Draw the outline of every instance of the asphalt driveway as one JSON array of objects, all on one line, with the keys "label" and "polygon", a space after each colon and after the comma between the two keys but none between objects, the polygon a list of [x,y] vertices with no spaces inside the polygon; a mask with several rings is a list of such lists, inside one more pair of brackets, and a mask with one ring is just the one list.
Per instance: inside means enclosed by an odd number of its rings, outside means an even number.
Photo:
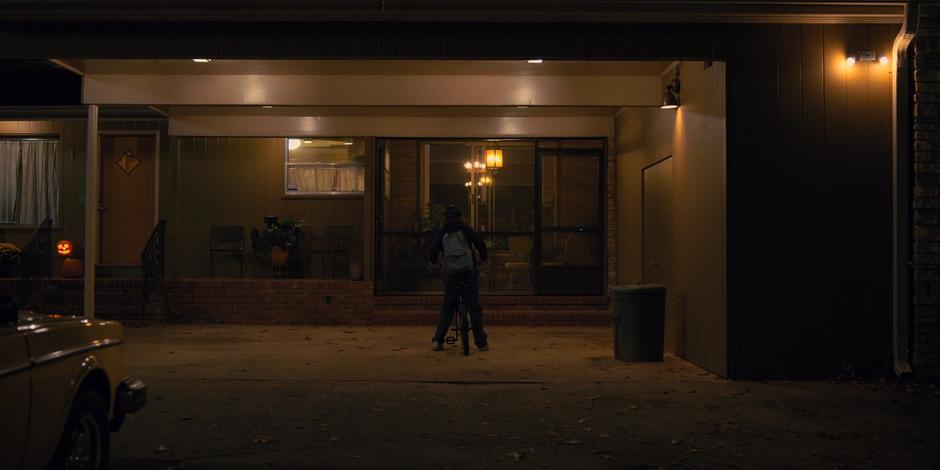
[{"label": "asphalt driveway", "polygon": [[596,468],[716,467],[771,468],[815,467],[824,468],[934,468],[940,460],[940,389],[934,387],[862,381],[778,382],[727,381],[671,355],[662,363],[623,363],[612,359],[611,334],[607,328],[559,328],[491,327],[491,350],[462,357],[454,346],[437,353],[430,351],[431,327],[198,326],[176,325],[128,329],[127,347],[132,373],[148,382],[151,401],[113,437],[113,469],[221,468],[481,468],[485,467]]}]

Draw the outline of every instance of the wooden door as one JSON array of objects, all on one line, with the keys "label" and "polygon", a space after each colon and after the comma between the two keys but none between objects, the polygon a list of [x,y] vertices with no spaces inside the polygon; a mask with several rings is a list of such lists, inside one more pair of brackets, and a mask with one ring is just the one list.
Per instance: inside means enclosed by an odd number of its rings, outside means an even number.
[{"label": "wooden door", "polygon": [[669,276],[670,262],[670,242],[672,231],[672,198],[673,164],[671,156],[643,170],[643,282],[667,285]]},{"label": "wooden door", "polygon": [[155,205],[154,182],[156,171],[156,139],[154,135],[102,135],[100,139],[101,159],[101,174],[99,203],[100,219],[100,235],[99,264],[136,264],[140,262],[140,255],[155,224]]}]

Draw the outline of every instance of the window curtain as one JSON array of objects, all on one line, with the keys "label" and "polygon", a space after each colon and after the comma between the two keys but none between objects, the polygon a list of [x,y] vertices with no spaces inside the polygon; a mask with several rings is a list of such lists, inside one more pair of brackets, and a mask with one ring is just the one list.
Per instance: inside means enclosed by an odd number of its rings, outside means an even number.
[{"label": "window curtain", "polygon": [[57,163],[58,142],[46,140],[0,140],[0,222],[7,223],[32,225],[41,223],[45,218],[54,219],[58,213],[58,202],[59,185]]},{"label": "window curtain", "polygon": [[295,167],[290,170],[289,174],[291,187],[296,187],[298,192],[303,193],[326,192],[364,192],[364,168],[360,167]]}]

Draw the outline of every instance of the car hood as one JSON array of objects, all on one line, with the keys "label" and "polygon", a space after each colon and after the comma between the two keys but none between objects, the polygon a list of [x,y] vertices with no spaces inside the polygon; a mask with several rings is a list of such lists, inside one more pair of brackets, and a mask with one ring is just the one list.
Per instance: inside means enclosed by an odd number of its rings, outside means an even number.
[{"label": "car hood", "polygon": [[103,320],[87,320],[82,317],[48,314],[39,314],[27,311],[20,313],[17,330],[26,337],[31,361],[41,362],[45,359],[51,359],[93,348],[103,347],[122,344],[123,340],[123,328],[118,322]]}]

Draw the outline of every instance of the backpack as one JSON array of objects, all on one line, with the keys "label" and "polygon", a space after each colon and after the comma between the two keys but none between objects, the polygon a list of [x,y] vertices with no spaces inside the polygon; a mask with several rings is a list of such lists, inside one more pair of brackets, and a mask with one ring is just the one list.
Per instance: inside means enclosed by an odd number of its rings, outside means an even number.
[{"label": "backpack", "polygon": [[447,232],[442,236],[443,268],[444,272],[448,274],[466,272],[472,270],[474,266],[473,252],[461,229],[453,232]]}]

